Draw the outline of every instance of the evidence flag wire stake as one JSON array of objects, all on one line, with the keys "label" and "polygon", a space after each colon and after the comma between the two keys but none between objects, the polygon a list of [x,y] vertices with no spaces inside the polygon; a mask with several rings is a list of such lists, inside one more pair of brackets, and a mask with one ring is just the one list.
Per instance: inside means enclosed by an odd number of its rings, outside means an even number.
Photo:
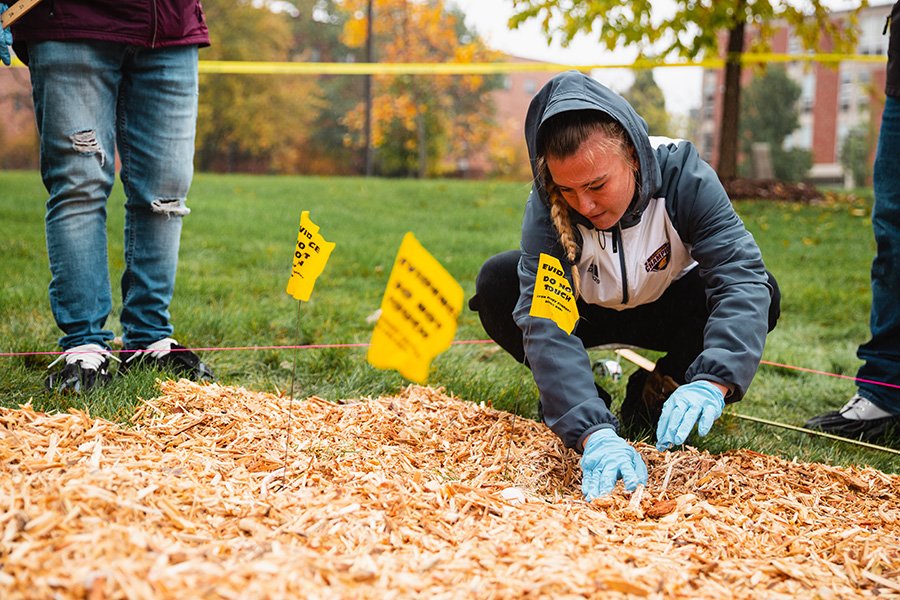
[{"label": "evidence flag wire stake", "polygon": [[[294,389],[297,361],[298,349],[295,347],[292,365],[292,369],[290,383],[290,391],[288,409],[288,414],[286,430],[285,451],[284,450],[282,481],[281,487],[276,491],[281,491],[287,487],[288,461],[290,441],[291,437],[292,413],[292,407],[294,396]],[[300,300],[297,303],[297,335],[299,339],[301,333],[300,320]]]},{"label": "evidence flag wire stake", "polygon": [[[509,478],[513,479],[509,472],[509,461],[512,447],[517,415],[519,410],[520,395],[516,394],[512,415],[510,431],[504,466],[504,471]],[[521,364],[526,365],[527,357],[527,352],[525,352],[524,345],[525,340],[529,339],[529,336],[523,336],[523,357]],[[529,334],[531,327],[531,323],[529,320]]]}]

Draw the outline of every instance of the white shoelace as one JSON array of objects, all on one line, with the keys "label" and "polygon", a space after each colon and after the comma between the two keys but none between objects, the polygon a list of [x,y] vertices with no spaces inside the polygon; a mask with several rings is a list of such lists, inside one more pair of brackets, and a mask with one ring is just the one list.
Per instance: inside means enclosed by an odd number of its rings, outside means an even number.
[{"label": "white shoelace", "polygon": [[96,344],[84,344],[67,350],[48,365],[48,369],[54,366],[61,360],[65,359],[67,365],[81,363],[83,368],[96,370],[100,368],[106,359],[110,358],[117,361],[119,360],[107,350],[101,346]]},{"label": "white shoelace", "polygon": [[845,418],[851,420],[873,420],[893,416],[892,414],[880,408],[870,401],[862,397],[857,394],[852,397],[844,407],[839,410],[840,414]]},{"label": "white shoelace", "polygon": [[136,358],[139,354],[150,354],[151,357],[158,360],[159,359],[170,353],[173,345],[178,344],[175,339],[167,337],[148,345],[145,351],[135,352],[125,361],[130,362]]}]

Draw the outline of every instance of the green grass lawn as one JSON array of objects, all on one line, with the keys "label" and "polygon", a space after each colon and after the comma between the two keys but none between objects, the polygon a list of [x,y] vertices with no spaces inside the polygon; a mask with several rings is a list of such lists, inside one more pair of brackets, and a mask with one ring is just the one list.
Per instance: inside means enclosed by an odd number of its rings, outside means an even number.
[{"label": "green grass lawn", "polygon": [[[476,274],[483,261],[497,252],[517,247],[528,183],[197,175],[189,202],[193,213],[185,219],[176,296],[171,308],[178,341],[193,348],[368,343],[372,327],[365,319],[378,308],[402,236],[410,230],[472,296]],[[815,205],[741,201],[736,207],[761,246],[768,267],[778,279],[783,293],[782,318],[768,341],[763,360],[853,376],[859,364],[855,347],[868,338],[869,272],[874,246],[869,218],[870,193]],[[752,423],[734,416],[734,412],[799,426],[811,415],[841,406],[853,392],[853,381],[763,365],[743,402],[730,407],[709,436],[691,442],[714,453],[744,447],[793,459],[841,464],[867,464],[892,472],[900,472],[900,456]],[[0,172],[0,271],[5,282],[0,291],[0,352],[54,351],[59,334],[48,309],[47,286],[49,280],[43,224],[45,194],[37,172]],[[367,364],[365,347],[297,350],[225,350],[202,353],[222,383],[263,391],[290,391],[295,360],[294,395],[341,399],[392,394],[408,383],[395,372],[376,370]],[[491,344],[454,345],[434,361],[429,383],[466,400],[491,402],[495,407],[535,417],[537,393],[528,371]],[[134,373],[86,396],[57,396],[44,391],[42,382],[52,355],[0,357],[0,404],[13,407],[28,402],[43,410],[87,409],[92,415],[126,421],[138,400],[156,395],[155,373]],[[300,214],[307,209],[325,238],[338,244],[309,302],[300,304],[285,293]],[[114,298],[122,268],[123,195],[118,187],[109,206],[110,256]],[[465,309],[460,319],[456,340],[480,340],[486,337],[475,314]],[[621,399],[625,382],[603,382]],[[611,351],[591,351],[594,358],[613,358]],[[117,305],[108,325],[118,333]],[[624,362],[626,376],[636,368]]]}]

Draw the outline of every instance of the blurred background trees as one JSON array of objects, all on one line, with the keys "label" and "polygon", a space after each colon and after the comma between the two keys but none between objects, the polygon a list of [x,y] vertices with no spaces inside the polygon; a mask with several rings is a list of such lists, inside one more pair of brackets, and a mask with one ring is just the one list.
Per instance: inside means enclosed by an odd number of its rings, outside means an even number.
[{"label": "blurred background trees", "polygon": [[801,87],[788,76],[784,67],[776,65],[767,67],[749,83],[744,90],[740,116],[742,160],[739,173],[747,177],[760,177],[760,165],[754,165],[753,160],[759,158],[761,151],[753,152],[753,146],[768,148],[761,153],[767,154],[772,172],[765,177],[794,182],[803,180],[812,165],[812,153],[808,150],[790,147],[786,142],[791,134],[799,127],[799,101],[801,94]]},{"label": "blurred background trees", "polygon": [[[203,74],[201,80],[197,144],[197,165],[199,170],[334,174],[362,173],[365,153],[365,98],[363,77],[330,75],[239,75]],[[455,173],[472,155],[486,153],[493,126],[493,111],[487,95],[502,84],[501,76],[465,75],[374,75],[373,82],[371,141],[376,156],[376,175],[422,177]],[[213,44],[202,52],[203,60],[330,62],[359,62],[365,60],[367,0],[301,0],[291,3],[244,3],[233,0],[203,0]],[[443,1],[374,0],[373,31],[377,62],[489,62],[497,60],[497,53],[488,50],[479,38],[466,28],[462,15],[445,9]]]}]

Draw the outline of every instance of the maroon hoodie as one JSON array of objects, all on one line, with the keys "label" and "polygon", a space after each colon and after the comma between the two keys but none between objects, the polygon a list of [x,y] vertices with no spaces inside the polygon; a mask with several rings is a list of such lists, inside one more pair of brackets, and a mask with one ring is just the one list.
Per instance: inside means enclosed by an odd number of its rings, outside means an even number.
[{"label": "maroon hoodie", "polygon": [[25,44],[29,42],[91,40],[113,42],[151,48],[190,45],[209,45],[209,36],[200,0],[43,0],[18,21],[12,28],[14,47],[18,56],[26,62]]}]

